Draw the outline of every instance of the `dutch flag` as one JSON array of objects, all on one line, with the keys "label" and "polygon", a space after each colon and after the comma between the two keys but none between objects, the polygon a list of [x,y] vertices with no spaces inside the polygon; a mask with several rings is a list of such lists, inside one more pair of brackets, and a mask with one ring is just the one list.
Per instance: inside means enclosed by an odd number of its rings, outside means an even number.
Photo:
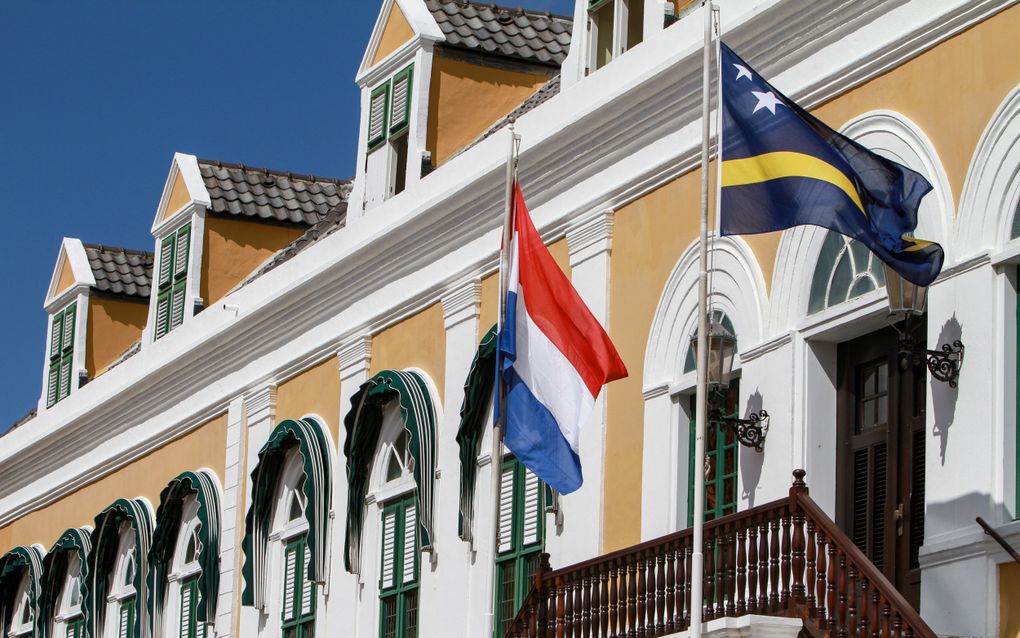
[{"label": "dutch flag", "polygon": [[506,308],[499,339],[502,379],[506,387],[506,445],[517,458],[541,479],[562,494],[574,492],[583,482],[578,446],[580,429],[589,416],[604,383],[627,376],[627,371],[610,339],[556,263],[537,232],[528,213],[519,184],[514,183],[514,215],[509,254]]}]

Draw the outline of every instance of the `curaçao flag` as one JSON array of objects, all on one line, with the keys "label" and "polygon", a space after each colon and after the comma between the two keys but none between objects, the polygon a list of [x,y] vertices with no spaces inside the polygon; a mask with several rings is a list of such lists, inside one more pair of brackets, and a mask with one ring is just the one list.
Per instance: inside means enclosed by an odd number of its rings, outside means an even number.
[{"label": "cura\u00e7ao flag", "polygon": [[510,245],[506,308],[499,339],[500,372],[507,391],[505,444],[518,459],[548,485],[563,494],[576,491],[583,481],[578,449],[579,431],[592,411],[596,399],[604,383],[627,376],[627,371],[612,342],[559,267],[538,234],[528,213],[519,184],[514,184],[514,219]]},{"label": "cura\u00e7ao flag", "polygon": [[759,233],[786,229],[796,225],[810,224],[824,227],[860,241],[901,276],[919,286],[927,286],[939,275],[945,255],[940,245],[913,237],[921,199],[933,188],[921,174],[877,154],[833,130],[771,86],[729,48],[721,44],[721,85],[723,110],[720,221],[722,235]]}]

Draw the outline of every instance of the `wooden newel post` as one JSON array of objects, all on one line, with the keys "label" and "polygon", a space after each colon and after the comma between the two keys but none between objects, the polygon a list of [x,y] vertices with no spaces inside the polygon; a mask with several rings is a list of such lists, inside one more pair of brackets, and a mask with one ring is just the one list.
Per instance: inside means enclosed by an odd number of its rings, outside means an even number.
[{"label": "wooden newel post", "polygon": [[549,588],[545,585],[546,576],[551,570],[549,559],[549,554],[543,552],[539,556],[534,578],[534,587],[537,594],[537,599],[538,603],[535,621],[537,637],[544,638],[549,635],[548,629],[549,621],[549,611],[555,604],[550,595]]},{"label": "wooden newel post", "polygon": [[806,473],[804,469],[797,469],[793,471],[794,481],[790,489],[790,498],[789,509],[792,517],[793,529],[791,566],[793,579],[791,592],[792,603],[796,606],[803,606],[806,601],[806,590],[804,581],[805,561],[805,552],[806,548],[804,530],[805,517],[799,503],[799,497],[808,495],[808,488],[804,480]]}]

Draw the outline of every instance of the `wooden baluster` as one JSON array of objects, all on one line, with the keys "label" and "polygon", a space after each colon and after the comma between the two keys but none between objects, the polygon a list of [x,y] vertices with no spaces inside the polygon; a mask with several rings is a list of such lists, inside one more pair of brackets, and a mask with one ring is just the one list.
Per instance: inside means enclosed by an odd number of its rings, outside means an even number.
[{"label": "wooden baluster", "polygon": [[550,570],[549,557],[548,553],[541,553],[538,558],[538,562],[534,578],[534,586],[536,590],[537,598],[537,603],[534,616],[535,622],[533,635],[537,638],[545,638],[547,635],[548,613],[548,608],[550,604],[550,591],[547,576]]},{"label": "wooden baluster", "polygon": [[726,575],[725,579],[726,585],[725,589],[726,595],[725,610],[725,614],[731,617],[735,615],[736,556],[737,551],[736,542],[736,529],[734,524],[728,524],[726,531],[726,548],[725,555]]},{"label": "wooden baluster", "polygon": [[814,584],[816,601],[815,616],[819,624],[820,629],[824,630],[828,627],[826,610],[827,574],[827,545],[826,534],[823,530],[819,530],[817,540],[818,551],[817,552],[817,570],[816,579]]},{"label": "wooden baluster", "polygon": [[588,638],[583,635],[583,617],[586,610],[583,600],[585,581],[583,577],[576,578],[574,582],[574,638]]},{"label": "wooden baluster", "polygon": [[715,604],[714,616],[718,618],[725,616],[725,598],[727,590],[727,572],[726,557],[728,541],[725,526],[717,528],[716,536],[716,548],[714,553],[716,566],[715,569],[716,579],[714,600]]},{"label": "wooden baluster", "polygon": [[632,637],[636,638],[637,634],[637,559],[631,558],[628,564],[628,584],[627,607],[627,617],[628,635]]},{"label": "wooden baluster", "polygon": [[747,551],[746,543],[747,531],[742,525],[737,532],[736,537],[737,550],[736,563],[736,596],[735,615],[741,616],[747,613],[746,595],[747,577]]},{"label": "wooden baluster", "polygon": [[581,580],[581,596],[580,607],[581,611],[580,624],[580,638],[591,638],[591,611],[592,613],[591,586],[592,582],[589,570],[586,570]]},{"label": "wooden baluster", "polygon": [[860,595],[858,605],[858,616],[856,637],[861,638],[866,638],[869,634],[869,625],[872,617],[871,604],[871,598],[870,581],[865,577],[859,578],[860,586]]},{"label": "wooden baluster", "polygon": [[[816,568],[817,564],[817,555],[816,534],[815,525],[813,520],[808,520],[806,525],[807,531],[806,551],[805,556],[806,560],[805,593],[805,604],[809,617],[816,618],[816,596],[815,591],[817,576]],[[803,521],[803,513],[801,517]]]},{"label": "wooden baluster", "polygon": [[806,591],[804,582],[805,562],[805,556],[806,552],[804,530],[804,513],[798,509],[792,513],[793,528],[792,551],[792,573],[793,581],[791,593],[794,602],[799,606],[803,606],[806,598]]},{"label": "wooden baluster", "polygon": [[696,603],[702,605],[703,612],[702,616],[705,621],[714,619],[715,580],[715,539],[710,534],[706,534],[704,541],[704,575],[703,600]]},{"label": "wooden baluster", "polygon": [[637,590],[635,627],[637,638],[645,638],[646,620],[646,601],[648,592],[647,585],[647,568],[644,551],[638,554],[636,562],[637,572]]},{"label": "wooden baluster", "polygon": [[564,583],[565,612],[564,610],[564,630],[565,638],[575,638],[574,629],[575,625],[574,618],[575,611],[574,600],[574,582]]},{"label": "wooden baluster", "polygon": [[791,517],[789,513],[784,513],[781,518],[782,535],[781,540],[781,567],[780,571],[782,586],[780,601],[780,605],[782,609],[789,609],[791,574],[791,565],[792,561],[791,550]]},{"label": "wooden baluster", "polygon": [[759,613],[765,613],[768,609],[768,591],[769,569],[769,523],[767,519],[763,517],[761,521],[759,540]]},{"label": "wooden baluster", "polygon": [[676,588],[676,563],[682,559],[682,552],[674,549],[667,554],[665,569],[665,620],[663,629],[664,633],[673,633],[677,627]]},{"label": "wooden baluster", "polygon": [[644,609],[642,613],[644,631],[643,636],[650,638],[654,635],[655,624],[656,594],[656,575],[655,573],[656,561],[654,550],[650,550],[645,553],[643,571],[645,574],[645,588]]},{"label": "wooden baluster", "polygon": [[848,633],[847,630],[847,562],[845,554],[841,548],[838,552],[839,577],[838,582],[838,596],[837,611],[838,621],[837,625],[839,638],[846,638]]},{"label": "wooden baluster", "polygon": [[828,543],[828,560],[826,603],[828,615],[827,629],[831,632],[838,628],[837,621],[837,555],[836,557],[837,550],[835,542]]},{"label": "wooden baluster", "polygon": [[847,614],[846,633],[855,637],[859,623],[859,613],[857,592],[858,588],[858,576],[856,564],[850,563],[848,567],[847,586]]},{"label": "wooden baluster", "polygon": [[896,613],[893,619],[893,630],[892,635],[896,638],[902,638],[902,619],[900,615]]},{"label": "wooden baluster", "polygon": [[748,612],[755,612],[759,610],[757,597],[758,579],[758,520],[755,516],[751,521],[750,528],[748,532]]},{"label": "wooden baluster", "polygon": [[877,586],[872,589],[871,598],[871,602],[870,621],[867,635],[871,638],[877,638],[880,634],[881,613],[880,604],[880,595]]},{"label": "wooden baluster", "polygon": [[565,638],[566,626],[566,593],[562,577],[556,577],[556,598],[555,629],[555,638]]},{"label": "wooden baluster", "polygon": [[889,602],[885,600],[884,596],[882,597],[883,609],[883,613],[881,635],[884,638],[888,638],[892,635],[891,618],[891,610]]},{"label": "wooden baluster", "polygon": [[608,602],[608,630],[606,633],[607,638],[616,638],[618,634],[617,618],[618,590],[617,586],[618,580],[618,564],[614,560],[610,565],[608,571],[608,594],[606,598]]},{"label": "wooden baluster", "polygon": [[770,547],[770,594],[769,598],[770,610],[774,612],[779,610],[780,597],[779,593],[780,577],[780,523],[777,517],[770,521],[770,534],[771,538]]},{"label": "wooden baluster", "polygon": [[609,634],[609,568],[603,567],[599,574],[599,638],[608,638]]},{"label": "wooden baluster", "polygon": [[689,627],[691,608],[691,569],[692,551],[685,541],[681,558],[679,581],[681,585],[680,608],[681,606],[680,624],[676,629],[683,630]]},{"label": "wooden baluster", "polygon": [[666,598],[666,565],[667,561],[671,562],[672,553],[667,553],[660,551],[656,557],[655,572],[656,577],[655,584],[656,594],[655,598],[656,616],[656,623],[655,625],[656,635],[662,634],[665,630]]}]

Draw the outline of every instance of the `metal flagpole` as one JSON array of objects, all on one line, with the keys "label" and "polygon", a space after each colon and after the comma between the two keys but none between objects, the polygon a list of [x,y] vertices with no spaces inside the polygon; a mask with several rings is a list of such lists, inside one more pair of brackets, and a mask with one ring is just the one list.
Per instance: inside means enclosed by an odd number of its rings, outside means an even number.
[{"label": "metal flagpole", "polygon": [[511,242],[514,219],[514,193],[513,186],[516,179],[516,158],[517,144],[520,138],[516,135],[512,119],[509,125],[510,133],[507,156],[503,231],[499,265],[499,291],[497,325],[497,351],[496,355],[497,375],[497,399],[499,408],[499,418],[494,425],[492,440],[491,459],[492,474],[491,489],[493,520],[493,528],[490,546],[493,552],[492,568],[489,573],[491,585],[487,590],[492,593],[490,610],[487,616],[487,636],[493,636],[495,616],[496,557],[498,550],[500,495],[502,485],[502,450],[505,433],[506,413],[506,387],[502,380],[502,356],[499,347],[499,336],[502,332],[506,308]]},{"label": "metal flagpole", "polygon": [[708,240],[709,150],[711,129],[710,116],[712,3],[708,0],[703,1],[704,16],[702,126],[700,239],[699,248],[697,382],[694,454],[692,458],[697,465],[694,469],[693,539],[690,634],[691,638],[700,638],[702,634],[703,588],[704,556],[703,552],[704,502],[705,477],[704,472],[705,442],[704,438],[707,420],[707,371],[709,342],[708,333],[708,263],[707,256]]}]

